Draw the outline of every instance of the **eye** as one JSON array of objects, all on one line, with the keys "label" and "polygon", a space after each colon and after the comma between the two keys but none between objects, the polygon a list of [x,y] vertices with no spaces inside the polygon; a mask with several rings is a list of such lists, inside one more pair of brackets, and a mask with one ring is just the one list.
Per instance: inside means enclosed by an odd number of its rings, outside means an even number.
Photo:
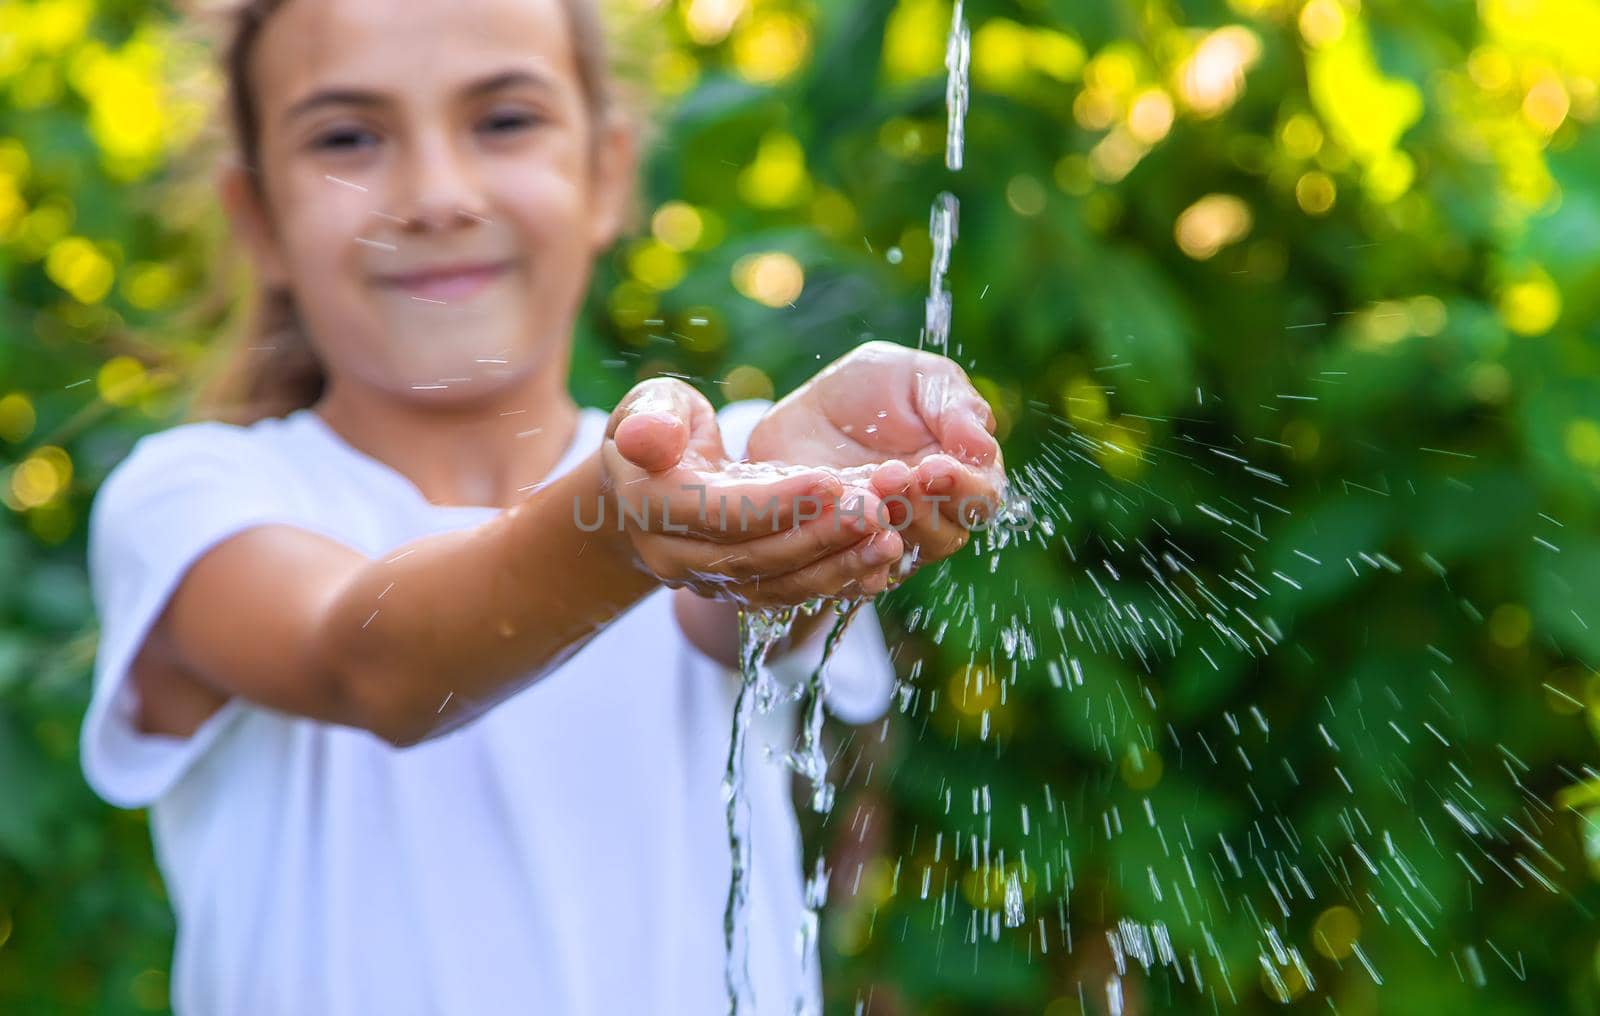
[{"label": "eye", "polygon": [[342,127],[325,132],[312,140],[312,147],[319,151],[342,152],[358,150],[364,146],[363,142],[370,139],[375,141],[375,136],[370,131],[354,127]]},{"label": "eye", "polygon": [[506,133],[534,127],[543,122],[542,118],[531,113],[516,111],[505,111],[492,114],[483,120],[481,125],[492,133]]}]

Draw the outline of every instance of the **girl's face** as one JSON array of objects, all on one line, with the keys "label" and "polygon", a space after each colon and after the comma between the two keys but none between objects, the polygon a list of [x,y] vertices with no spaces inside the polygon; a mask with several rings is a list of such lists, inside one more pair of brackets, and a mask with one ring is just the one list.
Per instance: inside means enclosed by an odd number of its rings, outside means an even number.
[{"label": "girl's face", "polygon": [[621,127],[593,121],[585,102],[569,19],[559,0],[294,0],[277,10],[257,41],[252,67],[266,208],[249,195],[240,173],[223,190],[269,284],[287,286],[336,390],[349,381],[414,401],[459,404],[507,389],[544,367],[561,364],[594,257],[615,239],[633,179],[631,138]]}]

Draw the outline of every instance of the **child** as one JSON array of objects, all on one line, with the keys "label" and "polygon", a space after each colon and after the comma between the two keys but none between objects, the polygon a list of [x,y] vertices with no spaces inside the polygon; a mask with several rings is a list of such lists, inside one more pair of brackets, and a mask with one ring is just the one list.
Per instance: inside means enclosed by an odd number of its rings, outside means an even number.
[{"label": "child", "polygon": [[[612,413],[578,407],[565,390],[572,328],[594,258],[616,238],[633,185],[634,135],[612,99],[595,10],[580,0],[257,0],[240,5],[226,59],[238,163],[219,177],[222,198],[264,281],[263,318],[244,366],[245,423],[193,422],[142,440],[102,487],[91,517],[91,569],[102,634],[81,756],[90,784],[115,805],[152,808],[152,834],[179,922],[171,994],[178,1014],[708,1014],[724,1010],[722,914],[730,871],[720,784],[729,743],[737,605],[775,606],[882,591],[903,555],[938,561],[966,542],[959,501],[993,497],[1001,466],[987,407],[948,360],[880,343],[857,350],[774,407],[742,402],[718,414],[690,387],[664,378],[639,385]],[[802,908],[798,841],[784,769],[766,762],[757,736],[746,767],[754,846],[748,960],[759,1013],[788,1012],[797,993],[816,996],[793,951]],[[892,677],[875,617],[863,610],[832,663],[833,709],[847,721],[880,715]],[[790,681],[819,658],[818,620],[800,625],[776,666]],[[793,740],[793,715],[775,713],[765,741],[783,750]],[[755,524],[728,505],[777,506]],[[803,511],[803,495],[857,510]],[[594,526],[597,507],[635,507]]]}]

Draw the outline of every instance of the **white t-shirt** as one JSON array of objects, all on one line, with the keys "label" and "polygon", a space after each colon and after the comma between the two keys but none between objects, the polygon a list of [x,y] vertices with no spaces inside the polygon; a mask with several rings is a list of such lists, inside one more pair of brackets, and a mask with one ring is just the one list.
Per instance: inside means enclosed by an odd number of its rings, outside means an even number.
[{"label": "white t-shirt", "polygon": [[[723,914],[730,870],[721,788],[737,679],[686,641],[671,614],[670,590],[657,590],[611,624],[558,669],[456,732],[400,750],[369,733],[282,713],[234,697],[187,739],[139,733],[127,669],[185,571],[212,545],[252,525],[283,522],[313,530],[375,558],[423,535],[480,525],[496,508],[432,505],[405,476],[347,444],[313,412],[303,410],[247,426],[193,422],[142,439],[105,482],[91,512],[90,567],[101,630],[93,695],[82,732],[82,764],[90,786],[113,805],[151,808],[153,840],[178,919],[171,999],[182,1016],[317,1016],[714,1014],[723,1011]],[[768,755],[793,745],[793,706],[764,718],[747,743],[752,850],[749,965],[758,1014],[790,1013],[797,991],[817,992],[815,973],[801,975],[795,938],[803,914],[801,861],[788,772]],[[831,664],[832,710],[848,721],[869,722],[887,708],[892,672],[877,619],[864,609]],[[607,413],[585,409],[576,436],[552,476],[571,468],[600,445]],[[739,402],[719,414],[730,453],[738,455],[764,404]],[[779,676],[791,680],[820,654],[820,637],[785,659]]]}]

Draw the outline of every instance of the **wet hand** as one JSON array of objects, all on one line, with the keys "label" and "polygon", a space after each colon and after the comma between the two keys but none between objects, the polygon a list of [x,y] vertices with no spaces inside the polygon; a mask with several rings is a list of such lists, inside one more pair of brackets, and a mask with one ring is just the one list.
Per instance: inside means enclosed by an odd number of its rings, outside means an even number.
[{"label": "wet hand", "polygon": [[969,527],[991,517],[998,506],[1005,473],[992,412],[958,365],[944,357],[886,342],[871,342],[839,359],[769,411],[753,432],[748,447],[751,460],[868,470],[867,482],[880,501],[888,525],[899,530],[915,566],[951,557],[971,539]]},{"label": "wet hand", "polygon": [[611,415],[602,454],[612,518],[627,534],[639,564],[667,585],[753,606],[792,606],[812,599],[880,592],[889,582],[889,568],[903,555],[901,536],[874,522],[882,514],[876,489],[864,478],[824,468],[728,462],[712,407],[700,393],[675,379],[655,379],[635,387]]}]

